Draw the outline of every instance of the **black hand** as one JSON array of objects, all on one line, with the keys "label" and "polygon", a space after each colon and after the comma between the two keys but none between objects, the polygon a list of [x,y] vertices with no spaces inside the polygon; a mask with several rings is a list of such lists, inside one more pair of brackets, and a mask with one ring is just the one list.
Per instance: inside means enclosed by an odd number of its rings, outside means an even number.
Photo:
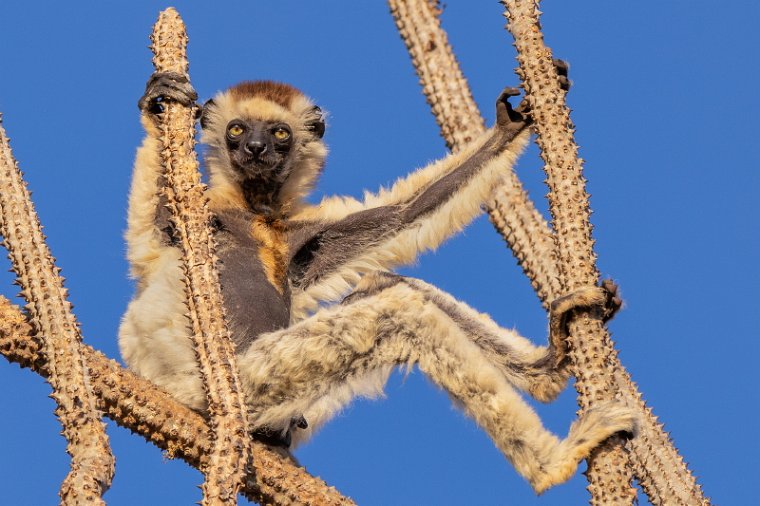
[{"label": "black hand", "polygon": [[145,94],[139,99],[138,106],[142,111],[153,114],[161,114],[164,110],[164,104],[168,102],[175,102],[187,106],[195,105],[198,97],[188,80],[187,76],[178,73],[168,72],[162,73],[154,73],[147,82]]}]

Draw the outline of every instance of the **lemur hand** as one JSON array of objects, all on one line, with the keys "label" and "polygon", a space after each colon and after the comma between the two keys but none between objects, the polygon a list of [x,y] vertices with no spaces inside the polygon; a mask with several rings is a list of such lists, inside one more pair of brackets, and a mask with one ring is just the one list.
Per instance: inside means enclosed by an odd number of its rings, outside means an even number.
[{"label": "lemur hand", "polygon": [[502,91],[497,100],[496,105],[496,120],[495,131],[505,136],[509,141],[513,138],[531,122],[529,115],[528,115],[518,109],[513,108],[509,101],[510,97],[519,96],[520,90],[514,87],[507,87]]},{"label": "lemur hand", "polygon": [[142,112],[153,114],[161,114],[164,110],[164,104],[168,102],[176,102],[186,106],[190,106],[195,105],[198,97],[186,76],[182,74],[171,72],[158,72],[153,74],[147,82],[145,94],[139,99],[138,106]]},{"label": "lemur hand", "polygon": [[[517,107],[513,108],[508,101],[509,97],[516,96],[520,94],[519,88],[507,87],[502,92],[497,101],[497,126],[500,130],[521,128],[533,122],[530,113],[530,106],[524,98]],[[568,77],[568,73],[569,65],[565,61],[558,59],[553,59],[560,86],[565,91],[569,91],[571,83]]]},{"label": "lemur hand", "polygon": [[598,286],[583,287],[556,299],[550,304],[550,345],[555,349],[555,363],[559,364],[565,359],[567,348],[566,341],[569,335],[568,322],[575,309],[589,309],[597,312],[604,322],[610,321],[622,306],[622,302],[617,284],[612,279],[606,279]]}]

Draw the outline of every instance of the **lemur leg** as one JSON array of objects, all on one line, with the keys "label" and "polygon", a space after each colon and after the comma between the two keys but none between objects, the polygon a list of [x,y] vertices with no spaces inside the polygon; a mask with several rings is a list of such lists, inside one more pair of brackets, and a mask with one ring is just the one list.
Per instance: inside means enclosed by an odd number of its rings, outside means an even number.
[{"label": "lemur leg", "polygon": [[419,280],[406,278],[404,282],[412,286],[425,296],[426,300],[434,304],[465,331],[466,335],[481,348],[488,360],[501,371],[512,385],[543,402],[551,401],[565,388],[570,372],[563,362],[558,367],[556,357],[560,352],[553,346],[537,346],[513,330],[502,328],[486,314],[477,311],[434,286]]},{"label": "lemur leg", "polygon": [[550,305],[550,347],[554,351],[553,360],[554,365],[558,367],[565,361],[568,333],[568,322],[574,311],[578,309],[589,309],[597,312],[598,316],[605,322],[613,318],[622,305],[618,287],[611,279],[604,279],[600,286],[594,286],[582,287],[568,294],[555,299]]},{"label": "lemur leg", "polygon": [[502,328],[486,314],[477,311],[434,286],[416,279],[405,278],[404,282],[413,286],[429,300],[465,328],[468,335],[481,347],[491,363],[498,367],[513,385],[540,401],[549,402],[564,390],[570,373],[566,356],[567,323],[569,315],[576,309],[595,309],[603,312],[606,322],[619,309],[621,302],[617,295],[617,286],[610,280],[605,280],[600,287],[584,287],[558,299],[552,303],[550,311],[550,323],[549,346],[538,346],[514,331]]},{"label": "lemur leg", "polygon": [[[415,281],[389,274],[366,276],[356,291],[340,305],[328,308],[287,329],[262,335],[238,360],[250,405],[253,425],[287,429],[292,418],[303,414],[312,428],[321,425],[354,397],[379,393],[394,366],[417,364],[433,381],[446,390],[490,436],[505,455],[538,492],[567,479],[575,472],[578,462],[603,440],[616,432],[633,430],[635,417],[632,411],[618,404],[608,403],[585,413],[571,426],[568,438],[561,440],[543,428],[540,419],[513,387],[512,380],[519,375],[519,363],[531,353],[516,334],[500,329],[500,334],[483,339],[482,332],[493,324],[482,315],[472,318],[470,309],[454,301],[462,310],[458,312],[430,297]],[[507,358],[500,364],[494,363],[486,342],[500,341]],[[293,439],[301,439],[297,430]]]}]

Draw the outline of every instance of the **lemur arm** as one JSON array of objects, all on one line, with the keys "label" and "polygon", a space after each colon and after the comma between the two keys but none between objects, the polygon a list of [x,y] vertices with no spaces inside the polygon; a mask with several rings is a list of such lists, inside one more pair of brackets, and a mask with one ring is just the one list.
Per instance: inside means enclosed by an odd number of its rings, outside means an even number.
[{"label": "lemur arm", "polygon": [[416,172],[385,193],[391,204],[373,205],[381,199],[382,194],[367,199],[368,205],[339,219],[320,225],[304,224],[302,231],[294,230],[290,278],[296,288],[294,309],[311,308],[313,300],[336,299],[355,284],[363,272],[391,268],[414,261],[420,252],[436,248],[446,239],[459,231],[482,212],[482,206],[502,177],[511,167],[527,142],[529,119],[522,108],[512,109],[507,99],[517,94],[516,89],[506,89],[497,102],[497,124],[470,148],[434,164],[438,173],[434,175],[430,168],[422,169],[422,183],[414,190]]},{"label": "lemur arm", "polygon": [[319,204],[304,207],[292,218],[297,222],[332,222],[340,220],[351,214],[377,207],[401,204],[410,201],[423,190],[458,167],[467,159],[480,149],[490,137],[490,130],[479,136],[457,153],[433,162],[406,175],[397,179],[388,189],[384,187],[375,193],[366,190],[362,200],[347,196],[329,196],[322,199]]},{"label": "lemur arm", "polygon": [[141,281],[156,268],[156,262],[160,261],[162,252],[172,244],[172,231],[169,211],[165,206],[165,201],[159,190],[163,185],[162,166],[160,156],[159,134],[154,117],[162,112],[162,103],[168,100],[172,100],[184,103],[194,102],[197,96],[185,77],[173,74],[154,74],[148,82],[145,93],[138,103],[141,113],[141,122],[147,133],[142,144],[137,150],[128,204],[127,229],[125,235],[127,246],[127,255],[131,268],[131,275]]},{"label": "lemur arm", "polygon": [[[424,189],[460,166],[464,161],[483,148],[484,143],[488,142],[493,132],[489,131],[474,140],[457,153],[444,158],[399,179],[388,189],[382,188],[376,193],[366,192],[363,200],[342,196],[325,197],[318,205],[306,206],[293,216],[293,220],[303,222],[336,221],[344,218],[350,214],[371,208],[401,204],[410,201]],[[566,91],[570,90],[571,82],[568,77],[569,65],[564,60],[554,59],[560,87]],[[519,135],[505,149],[517,156],[522,152],[527,141],[527,134]],[[515,109],[519,112],[528,113],[528,106],[524,101]],[[510,88],[510,96],[516,95],[516,89]]]}]

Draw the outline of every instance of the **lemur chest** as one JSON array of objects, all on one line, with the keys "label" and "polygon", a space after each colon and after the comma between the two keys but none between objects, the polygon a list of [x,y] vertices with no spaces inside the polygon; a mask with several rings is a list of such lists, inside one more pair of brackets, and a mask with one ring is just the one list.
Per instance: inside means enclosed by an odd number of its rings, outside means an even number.
[{"label": "lemur chest", "polygon": [[287,327],[290,319],[290,291],[286,274],[288,253],[286,232],[281,222],[239,210],[225,210],[216,213],[215,237],[217,244],[217,254],[220,260],[219,271],[221,289],[225,307],[227,320],[234,342],[239,350],[246,348],[259,334]]}]

